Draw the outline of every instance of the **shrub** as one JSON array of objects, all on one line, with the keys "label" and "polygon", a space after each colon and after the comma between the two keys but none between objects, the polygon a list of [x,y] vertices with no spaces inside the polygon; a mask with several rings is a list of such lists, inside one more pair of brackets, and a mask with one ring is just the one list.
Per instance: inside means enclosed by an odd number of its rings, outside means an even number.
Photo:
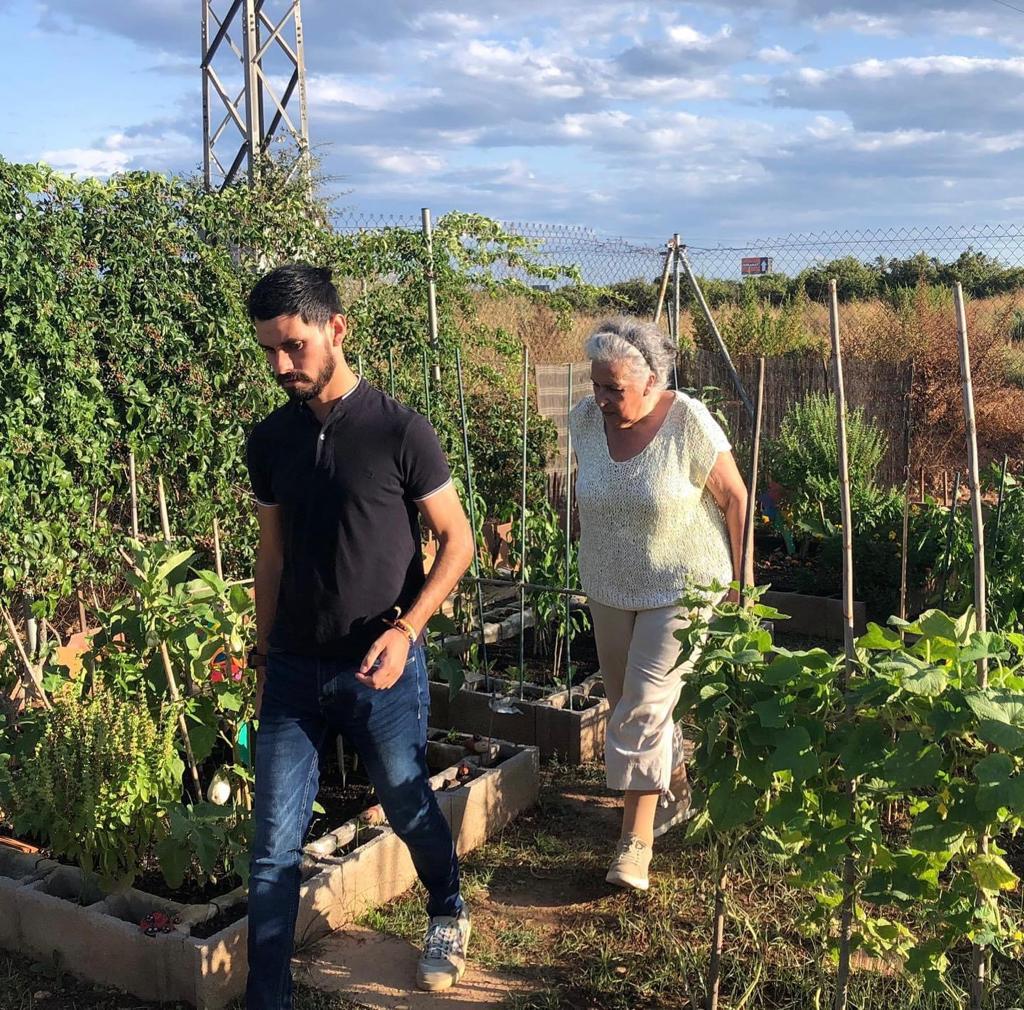
[{"label": "shrub", "polygon": [[[785,489],[793,524],[817,527],[822,511],[828,521],[836,523],[840,516],[835,396],[811,393],[787,412],[780,425],[778,437],[766,447],[766,468]],[[848,411],[847,430],[850,484],[854,514],[863,517],[880,506],[885,496],[875,485],[875,473],[886,449],[885,435],[866,418],[862,409]]]}]

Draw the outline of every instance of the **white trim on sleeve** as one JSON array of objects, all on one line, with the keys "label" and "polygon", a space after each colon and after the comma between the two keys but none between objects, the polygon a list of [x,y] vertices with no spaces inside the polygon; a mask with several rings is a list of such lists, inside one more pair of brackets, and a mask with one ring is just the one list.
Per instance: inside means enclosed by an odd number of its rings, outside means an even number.
[{"label": "white trim on sleeve", "polygon": [[446,482],[427,494],[417,498],[411,499],[416,503],[422,502],[432,497],[451,485],[454,482],[450,476]]}]

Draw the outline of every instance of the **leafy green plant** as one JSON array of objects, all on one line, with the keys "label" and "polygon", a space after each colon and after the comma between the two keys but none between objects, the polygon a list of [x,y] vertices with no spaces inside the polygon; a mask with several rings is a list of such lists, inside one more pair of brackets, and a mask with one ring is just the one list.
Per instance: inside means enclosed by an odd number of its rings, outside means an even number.
[{"label": "leafy green plant", "polygon": [[[1017,875],[1006,859],[1006,848],[1024,827],[1024,713],[1024,635],[979,633],[969,610],[958,619],[930,610],[912,623],[893,621],[897,631],[875,625],[858,641],[853,674],[844,690],[839,686],[839,660],[820,650],[793,652],[773,645],[759,621],[769,615],[755,605],[747,612],[727,603],[707,609],[701,596],[686,599],[693,622],[680,636],[684,658],[693,657],[677,713],[694,718],[700,734],[693,764],[703,797],[692,831],[712,837],[724,868],[743,835],[756,831],[767,848],[813,896],[804,925],[832,938],[834,915],[848,892],[856,907],[852,947],[901,965],[930,989],[956,991],[949,973],[952,954],[970,942],[1005,956],[1018,956],[1022,937],[1019,910],[999,897],[1018,886]],[[989,684],[979,687],[976,665],[989,663]],[[845,885],[838,868],[851,857],[855,872]],[[978,844],[981,836],[992,838],[986,851]]]},{"label": "leafy green plant", "polygon": [[[506,374],[520,349],[508,334],[476,322],[473,299],[482,290],[495,297],[506,293],[555,304],[558,298],[532,289],[529,279],[579,281],[575,269],[538,264],[531,242],[480,216],[452,213],[436,224],[432,267],[439,314],[439,342],[432,348],[427,323],[427,248],[418,229],[340,235],[329,228],[330,207],[285,158],[265,164],[257,184],[207,193],[198,180],[131,172],[105,181],[67,179],[42,166],[0,164],[0,439],[9,450],[0,461],[0,596],[29,603],[38,617],[51,616],[76,585],[104,586],[116,592],[121,573],[117,552],[129,529],[128,456],[135,453],[142,531],[158,529],[156,481],[163,476],[173,528],[209,560],[214,513],[222,522],[225,571],[248,574],[257,537],[243,456],[246,432],[283,399],[262,358],[245,311],[244,294],[263,270],[296,258],[329,266],[342,290],[352,328],[347,350],[372,378],[431,415],[453,460],[462,452],[454,372],[454,348],[463,347],[474,418],[470,450],[481,459],[481,486],[490,501],[518,501],[518,447],[500,437],[506,424],[518,424],[517,379]],[[551,432],[535,418],[529,451],[537,474],[541,472]],[[423,374],[423,352],[443,373],[429,404]]]},{"label": "leafy green plant", "polygon": [[156,838],[162,805],[177,799],[184,767],[174,743],[175,721],[172,706],[162,705],[153,716],[147,707],[125,697],[100,681],[94,681],[91,693],[80,696],[71,684],[53,697],[51,711],[36,716],[40,721],[37,743],[21,760],[13,759],[0,768],[0,796],[17,832],[26,834],[51,848],[56,856],[76,860],[85,871],[96,873],[105,885],[117,888],[129,886]]},{"label": "leafy green plant", "polygon": [[[782,420],[777,437],[765,447],[765,468],[786,490],[786,506],[792,525],[797,528],[805,525],[814,530],[818,529],[822,517],[836,524],[839,518],[838,452],[835,427],[835,403],[834,396],[812,393],[790,408]],[[886,495],[875,483],[875,474],[886,447],[885,435],[858,409],[849,411],[847,421],[849,468],[853,513],[858,516],[884,506]]]},{"label": "leafy green plant", "polygon": [[156,842],[155,851],[163,876],[170,887],[179,889],[186,880],[216,879],[225,875],[237,876],[245,884],[249,875],[249,838],[252,820],[237,806],[202,802],[195,804],[174,804],[164,809],[163,834]]}]

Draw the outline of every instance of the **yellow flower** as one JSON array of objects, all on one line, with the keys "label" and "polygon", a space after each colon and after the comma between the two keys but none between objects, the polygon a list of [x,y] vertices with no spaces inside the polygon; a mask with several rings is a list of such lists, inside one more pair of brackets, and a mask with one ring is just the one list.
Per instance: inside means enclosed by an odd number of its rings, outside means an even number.
[{"label": "yellow flower", "polygon": [[770,517],[766,515],[762,515],[762,521],[765,525],[766,524],[770,523]]},{"label": "yellow flower", "polygon": [[895,531],[890,531],[888,537],[890,541],[895,541],[896,539],[896,535]]}]

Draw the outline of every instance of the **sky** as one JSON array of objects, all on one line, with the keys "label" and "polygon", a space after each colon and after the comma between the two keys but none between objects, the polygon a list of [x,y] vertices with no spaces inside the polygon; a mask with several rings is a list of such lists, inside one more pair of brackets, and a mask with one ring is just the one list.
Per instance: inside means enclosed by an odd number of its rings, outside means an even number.
[{"label": "sky", "polygon": [[[340,209],[358,214],[418,214],[419,208],[468,210],[505,220],[575,224],[638,241],[661,242],[675,230],[695,244],[801,232],[1018,221],[1024,208],[1024,3],[887,0],[668,3],[591,0],[302,0],[311,138]],[[195,173],[202,161],[199,0],[51,0],[0,0],[0,36],[6,43],[0,82],[7,97],[0,155],[12,161],[45,161],[63,171],[104,176],[126,168]],[[284,0],[265,0],[274,20],[288,7]]]}]

